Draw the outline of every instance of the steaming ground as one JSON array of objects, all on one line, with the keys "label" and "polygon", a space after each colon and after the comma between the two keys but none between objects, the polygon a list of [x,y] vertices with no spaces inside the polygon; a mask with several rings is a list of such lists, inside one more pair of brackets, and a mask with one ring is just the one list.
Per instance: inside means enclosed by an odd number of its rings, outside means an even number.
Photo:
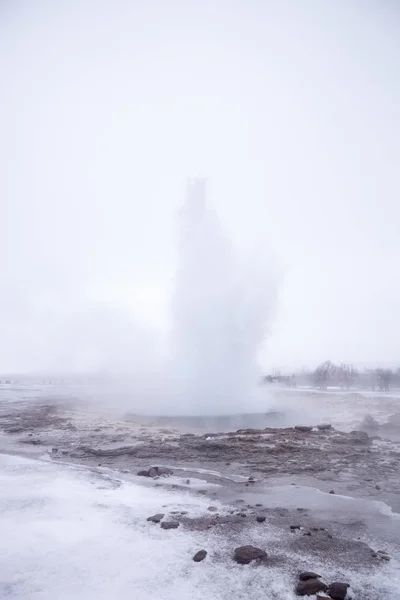
[{"label": "steaming ground", "polygon": [[[321,574],[327,583],[337,580],[350,583],[355,599],[378,600],[400,597],[400,479],[400,443],[383,435],[386,431],[397,432],[396,419],[390,416],[399,408],[399,397],[289,392],[276,392],[274,409],[268,414],[235,416],[233,422],[248,418],[258,421],[258,429],[231,433],[183,433],[170,426],[118,417],[110,411],[105,397],[97,410],[88,402],[89,390],[7,385],[1,387],[0,416],[0,516],[1,526],[0,553],[0,597],[52,599],[152,598],[181,600],[206,597],[293,600],[298,571],[311,569]],[[267,551],[269,557],[264,564],[239,566],[232,559],[233,548],[250,543]],[[136,476],[138,470],[154,465],[169,466],[175,471],[171,477],[154,479]],[[180,521],[179,529],[167,531],[145,519],[159,512]],[[367,412],[382,435],[374,440],[363,432],[351,433],[364,419]],[[315,424],[329,419],[338,429],[303,431],[276,425]],[[209,552],[205,561],[198,564],[191,561],[195,551],[203,548]],[[338,423],[346,421],[347,432],[339,431]],[[386,551],[392,560],[386,561],[378,551]],[[265,516],[265,523],[258,523],[255,516]],[[192,429],[201,428],[204,423],[192,423]],[[211,504],[218,511],[207,511]],[[290,530],[290,524],[302,529]]]}]

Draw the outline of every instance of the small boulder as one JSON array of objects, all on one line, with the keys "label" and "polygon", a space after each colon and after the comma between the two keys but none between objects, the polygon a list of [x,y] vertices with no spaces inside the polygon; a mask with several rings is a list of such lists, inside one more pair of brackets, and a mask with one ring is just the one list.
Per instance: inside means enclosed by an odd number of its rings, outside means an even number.
[{"label": "small boulder", "polygon": [[142,470],[137,473],[138,476],[149,477],[149,475],[148,470]]},{"label": "small boulder", "polygon": [[236,548],[234,552],[234,559],[237,563],[242,564],[248,564],[252,561],[257,559],[261,559],[267,557],[267,553],[263,550],[250,545],[240,547]]},{"label": "small boulder", "polygon": [[313,428],[313,427],[310,426],[298,425],[296,427],[295,425],[295,430],[300,431],[305,433],[307,432],[311,432]]},{"label": "small boulder", "polygon": [[161,528],[166,529],[164,530],[174,529],[178,528],[180,524],[178,523],[180,522],[173,520],[169,520],[171,521],[165,521],[161,522]]},{"label": "small boulder", "polygon": [[301,528],[301,526],[299,525],[290,525],[290,529],[293,531],[294,530],[300,530]]},{"label": "small boulder", "polygon": [[376,484],[375,489],[379,491],[380,489],[381,491],[381,488],[378,484],[377,486]]},{"label": "small boulder", "polygon": [[195,562],[199,562],[203,561],[206,557],[207,555],[207,551],[205,550],[199,550],[193,557],[193,561]]},{"label": "small boulder", "polygon": [[345,600],[347,593],[347,589],[350,587],[349,584],[340,582],[333,582],[329,587],[327,591],[328,594],[332,600]]},{"label": "small boulder", "polygon": [[321,576],[313,572],[307,572],[307,571],[299,574],[299,577],[300,581],[307,581],[313,579],[317,579],[321,577]]},{"label": "small boulder", "polygon": [[164,476],[168,476],[173,474],[173,471],[165,467],[151,467],[147,470],[142,470],[137,473],[138,476],[150,477],[153,478],[158,477],[164,475]]},{"label": "small boulder", "polygon": [[155,468],[157,471],[157,475],[162,476],[169,476],[173,474],[173,472],[171,469],[164,467],[152,467]]},{"label": "small boulder", "polygon": [[266,516],[262,515],[260,515],[256,517],[256,521],[260,523],[262,523],[266,521]]},{"label": "small boulder", "polygon": [[160,523],[162,519],[163,519],[165,515],[161,513],[157,513],[159,514],[156,514],[147,518],[147,521],[155,523]]},{"label": "small boulder", "polygon": [[211,512],[216,512],[218,510],[217,507],[213,506],[209,506],[207,510]]},{"label": "small boulder", "polygon": [[330,493],[329,494],[333,495],[336,493],[334,492],[336,491],[332,490],[328,492]]},{"label": "small boulder", "polygon": [[317,429],[321,431],[323,431],[328,430],[332,428],[332,426],[333,425],[324,423],[322,424],[317,425]]},{"label": "small boulder", "polygon": [[296,595],[301,596],[311,596],[316,594],[319,592],[324,592],[329,588],[326,584],[322,582],[318,579],[310,579],[306,581],[300,581],[296,587],[295,591]]}]

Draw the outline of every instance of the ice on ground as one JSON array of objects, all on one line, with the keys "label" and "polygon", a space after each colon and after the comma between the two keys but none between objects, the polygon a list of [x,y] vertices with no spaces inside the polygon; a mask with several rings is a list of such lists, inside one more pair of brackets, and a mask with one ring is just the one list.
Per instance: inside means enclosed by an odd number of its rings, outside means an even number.
[{"label": "ice on ground", "polygon": [[[179,530],[165,531],[145,519],[150,515],[169,510],[188,510],[192,516],[205,514],[211,500],[125,482],[117,488],[95,474],[80,469],[2,455],[0,461],[0,597],[22,600],[32,599],[49,600],[101,600],[105,599],[166,600],[217,598],[231,598],[233,589],[239,597],[264,598],[268,589],[269,597],[292,600],[291,585],[281,579],[270,581],[275,571],[259,570],[255,579],[253,567],[246,570],[232,561],[225,543],[208,533]],[[198,564],[192,561],[193,554],[203,547],[218,558]]]},{"label": "ice on ground", "polygon": [[[337,576],[324,556],[318,559],[288,552],[289,565],[295,565],[295,571],[282,565],[247,566],[238,565],[231,559],[236,540],[208,531],[192,531],[182,528],[165,532],[160,526],[147,522],[147,517],[155,513],[185,510],[193,517],[207,514],[210,498],[193,496],[190,492],[175,491],[119,480],[117,476],[70,465],[61,465],[0,454],[0,597],[16,600],[126,600],[203,600],[207,598],[226,600],[234,598],[250,600],[294,600],[295,572],[313,567],[327,578]],[[392,561],[375,574],[351,572],[345,574],[358,590],[367,583],[373,596],[362,596],[369,599],[395,598],[400,590],[400,585],[396,577],[397,562]],[[281,533],[269,526],[264,528],[254,524],[243,532],[243,544],[252,543],[275,555]],[[194,563],[191,557],[203,547],[210,553],[203,563]],[[218,501],[213,501],[223,514],[224,508]]]}]

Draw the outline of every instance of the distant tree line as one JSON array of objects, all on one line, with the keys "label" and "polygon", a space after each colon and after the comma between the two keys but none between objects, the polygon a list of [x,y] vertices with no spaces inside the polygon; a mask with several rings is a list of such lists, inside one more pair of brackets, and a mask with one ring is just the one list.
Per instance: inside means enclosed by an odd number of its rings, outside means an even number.
[{"label": "distant tree line", "polygon": [[377,391],[388,392],[391,387],[400,387],[400,367],[396,369],[386,369],[382,368],[366,369],[360,371],[356,369],[351,365],[343,363],[337,365],[330,361],[325,361],[317,366],[314,371],[308,370],[304,370],[300,372],[289,375],[283,375],[278,372],[264,376],[263,383],[276,383],[291,387],[297,387],[297,385],[305,385],[314,387],[318,389],[324,390],[330,387],[336,387],[345,390],[349,390],[353,387],[368,389],[372,391]]}]

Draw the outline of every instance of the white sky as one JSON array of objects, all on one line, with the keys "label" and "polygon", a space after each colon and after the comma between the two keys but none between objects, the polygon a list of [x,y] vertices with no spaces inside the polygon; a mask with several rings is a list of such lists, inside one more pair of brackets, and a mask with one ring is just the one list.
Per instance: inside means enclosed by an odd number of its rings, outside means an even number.
[{"label": "white sky", "polygon": [[400,254],[399,162],[400,152],[400,7],[397,2],[225,0],[5,1],[0,2],[0,157],[1,163],[0,194],[2,222],[0,241],[0,371],[15,370],[92,368],[152,344],[148,328],[164,327],[175,267],[176,211],[182,202],[187,177],[201,175],[209,178],[209,202],[215,207],[232,241],[244,249],[272,247],[284,272],[277,314],[261,360],[266,367],[302,367],[328,358],[359,363],[400,362],[400,286],[398,262]]}]

